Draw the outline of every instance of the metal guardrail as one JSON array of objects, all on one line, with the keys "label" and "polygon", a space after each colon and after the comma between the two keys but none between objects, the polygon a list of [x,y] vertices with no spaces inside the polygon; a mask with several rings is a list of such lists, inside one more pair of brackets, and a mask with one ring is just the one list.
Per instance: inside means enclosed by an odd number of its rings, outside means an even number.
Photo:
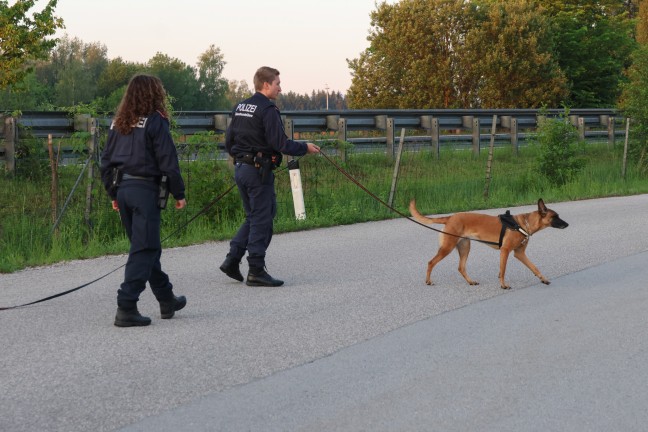
[{"label": "metal guardrail", "polygon": [[[543,116],[558,117],[565,112],[561,109],[538,110],[534,109],[492,109],[480,110],[468,109],[388,110],[344,110],[290,111],[282,113],[285,129],[289,137],[300,140],[305,133],[325,133],[330,139],[353,143],[357,147],[384,147],[388,155],[393,154],[396,138],[403,127],[409,131],[405,139],[405,144],[429,143],[438,152],[443,145],[466,146],[479,153],[483,141],[489,141],[494,115],[497,123],[496,142],[500,145],[510,144],[517,150],[518,146],[534,134],[539,121]],[[13,147],[17,141],[27,136],[39,138],[67,138],[79,131],[95,132],[109,127],[111,121],[110,117],[91,119],[86,115],[74,117],[64,111],[33,111],[22,113],[20,117],[0,116],[0,160],[13,157]],[[623,134],[623,129],[616,127],[624,122],[614,109],[572,109],[569,113],[569,121],[578,128],[581,138],[587,141],[606,141],[613,145],[616,137]],[[231,119],[230,111],[188,111],[175,113],[173,117],[180,135],[191,135],[204,132],[224,133]]]}]

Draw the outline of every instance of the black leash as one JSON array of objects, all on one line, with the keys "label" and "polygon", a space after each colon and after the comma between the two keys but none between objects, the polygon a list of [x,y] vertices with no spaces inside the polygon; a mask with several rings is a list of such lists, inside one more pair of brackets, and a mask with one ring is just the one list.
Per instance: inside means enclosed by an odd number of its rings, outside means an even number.
[{"label": "black leash", "polygon": [[414,219],[388,204],[370,191],[346,171],[338,165],[327,155],[320,149],[320,154],[340,172],[344,175],[353,183],[377,201],[390,210],[407,219],[421,226],[434,231],[447,235],[463,239],[466,239],[486,244],[493,245],[500,247],[502,245],[495,242],[491,242],[457,235],[440,230],[420,222]]},{"label": "black leash", "polygon": [[[92,284],[104,278],[127,265],[124,264],[107,273],[91,281],[71,289],[39,300],[19,305],[7,307],[0,307],[0,311],[5,310],[15,309],[43,302],[74,292]],[[172,237],[185,228],[198,217],[206,212],[230,192],[237,185],[233,183],[227,190],[216,197],[202,209],[180,227],[160,241],[162,243]]]}]

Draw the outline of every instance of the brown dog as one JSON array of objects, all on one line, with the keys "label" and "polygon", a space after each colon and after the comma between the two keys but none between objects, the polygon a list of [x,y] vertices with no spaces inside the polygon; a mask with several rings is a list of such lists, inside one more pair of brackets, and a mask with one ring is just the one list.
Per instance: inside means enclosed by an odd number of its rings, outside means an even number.
[{"label": "brown dog", "polygon": [[470,249],[470,239],[481,241],[496,249],[500,248],[500,263],[499,278],[502,290],[511,288],[505,281],[505,274],[507,262],[510,252],[514,250],[514,256],[530,269],[544,284],[551,284],[529,259],[525,252],[530,236],[544,228],[551,227],[562,229],[567,227],[568,223],[562,220],[556,212],[546,207],[542,199],[538,199],[538,211],[509,216],[509,223],[505,226],[500,217],[476,213],[459,213],[449,216],[432,218],[421,215],[416,208],[414,199],[410,203],[409,208],[410,212],[416,221],[426,224],[444,224],[445,226],[439,237],[439,248],[436,256],[429,261],[427,269],[426,284],[431,285],[431,273],[435,265],[444,258],[456,247],[460,257],[458,271],[470,285],[478,285],[466,274],[466,264]]}]

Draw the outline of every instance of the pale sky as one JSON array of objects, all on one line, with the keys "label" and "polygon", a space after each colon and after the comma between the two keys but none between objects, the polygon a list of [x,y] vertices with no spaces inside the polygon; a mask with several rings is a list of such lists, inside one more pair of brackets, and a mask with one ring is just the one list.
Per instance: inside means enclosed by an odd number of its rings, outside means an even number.
[{"label": "pale sky", "polygon": [[[59,0],[55,15],[64,19],[65,27],[57,36],[77,37],[86,43],[99,42],[107,47],[109,60],[121,56],[124,60],[145,63],[159,51],[194,67],[199,56],[213,44],[220,49],[226,63],[222,77],[231,80],[245,80],[252,89],[252,77],[259,66],[273,66],[281,72],[282,92],[294,91],[301,94],[324,88],[345,93],[351,84],[351,78],[346,59],[355,59],[370,45],[366,39],[370,28],[370,12],[376,10],[375,0],[85,0]],[[40,11],[45,1],[41,0],[35,4]]]}]

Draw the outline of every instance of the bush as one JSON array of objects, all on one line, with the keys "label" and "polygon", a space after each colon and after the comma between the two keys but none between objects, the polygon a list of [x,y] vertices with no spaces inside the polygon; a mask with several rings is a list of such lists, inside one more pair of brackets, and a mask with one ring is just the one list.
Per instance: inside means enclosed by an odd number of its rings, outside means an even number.
[{"label": "bush", "polygon": [[552,185],[561,186],[576,178],[579,173],[585,165],[585,161],[577,156],[579,146],[582,144],[579,138],[577,129],[569,123],[566,113],[565,115],[558,118],[547,118],[540,122],[536,139],[536,143],[539,147],[540,153],[537,160],[539,173],[545,177]]}]

